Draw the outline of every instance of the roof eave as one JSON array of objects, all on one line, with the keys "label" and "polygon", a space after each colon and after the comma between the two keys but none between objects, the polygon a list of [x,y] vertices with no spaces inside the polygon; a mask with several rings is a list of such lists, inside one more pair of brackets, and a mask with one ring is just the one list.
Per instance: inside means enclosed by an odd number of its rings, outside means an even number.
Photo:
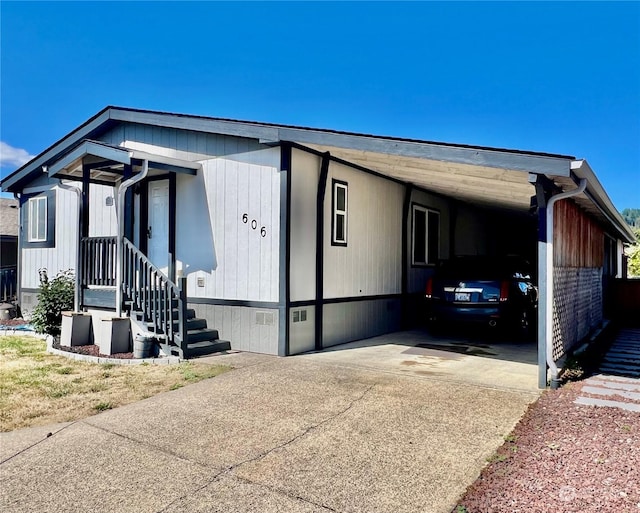
[{"label": "roof eave", "polygon": [[23,182],[28,182],[31,174],[37,172],[52,159],[68,151],[77,143],[90,136],[106,124],[111,118],[111,111],[114,107],[108,106],[84,123],[49,147],[5,178],[1,183],[1,190],[7,192],[20,192]]},{"label": "roof eave", "polygon": [[632,230],[624,220],[613,204],[611,200],[589,164],[585,159],[579,159],[572,162],[571,169],[577,178],[585,178],[587,181],[587,187],[585,192],[596,206],[611,223],[615,229],[625,242],[632,243],[636,243],[636,238]]}]

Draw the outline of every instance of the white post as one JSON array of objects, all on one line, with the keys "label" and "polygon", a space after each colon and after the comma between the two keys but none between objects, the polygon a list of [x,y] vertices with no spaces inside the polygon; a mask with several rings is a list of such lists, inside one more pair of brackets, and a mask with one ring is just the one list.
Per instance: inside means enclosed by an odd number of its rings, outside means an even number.
[{"label": "white post", "polygon": [[122,314],[122,290],[123,268],[123,249],[124,227],[124,197],[128,188],[132,185],[144,179],[148,173],[148,160],[144,159],[142,166],[142,172],[121,183],[117,192],[117,219],[118,231],[117,244],[116,267],[116,314],[119,318]]}]

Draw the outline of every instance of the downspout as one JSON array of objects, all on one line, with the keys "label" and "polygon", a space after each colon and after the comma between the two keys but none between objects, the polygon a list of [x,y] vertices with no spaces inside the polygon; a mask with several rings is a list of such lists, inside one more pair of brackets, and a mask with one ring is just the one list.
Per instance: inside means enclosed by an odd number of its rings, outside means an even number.
[{"label": "downspout", "polygon": [[[78,226],[78,235],[76,257],[75,286],[74,301],[74,312],[80,312],[80,298],[81,282],[80,267],[82,260],[82,253],[80,229]],[[79,186],[64,184],[60,178],[57,185],[64,190],[75,192],[77,196],[77,220],[81,219],[82,197],[82,190]],[[47,172],[47,166],[43,166],[43,171]]]},{"label": "downspout", "polygon": [[551,372],[551,389],[557,389],[559,381],[559,370],[553,358],[553,298],[554,294],[553,281],[553,241],[554,205],[557,201],[572,197],[584,192],[587,184],[587,179],[583,178],[576,189],[551,196],[546,207],[546,236],[547,240],[546,263],[546,274],[545,278],[546,286],[546,292],[544,300],[546,307],[545,340],[546,358],[548,367]]},{"label": "downspout", "polygon": [[22,301],[21,293],[22,267],[22,254],[23,234],[22,219],[23,219],[21,202],[20,201],[23,193],[13,192],[14,199],[18,200],[19,210],[19,224],[18,229],[17,252],[16,273],[17,271],[16,282],[16,300],[19,308]]},{"label": "downspout", "polygon": [[116,316],[119,317],[122,315],[122,295],[123,261],[124,216],[124,197],[129,187],[142,180],[148,175],[148,160],[144,159],[142,165],[142,171],[130,178],[120,184],[117,194],[117,214],[118,230],[117,245],[116,268]]}]

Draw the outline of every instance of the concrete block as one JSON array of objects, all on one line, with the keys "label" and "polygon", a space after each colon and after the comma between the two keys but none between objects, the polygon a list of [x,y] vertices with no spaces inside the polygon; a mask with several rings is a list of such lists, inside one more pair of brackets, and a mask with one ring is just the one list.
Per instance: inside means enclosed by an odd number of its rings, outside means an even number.
[{"label": "concrete block", "polygon": [[91,344],[91,316],[82,312],[62,312],[62,324],[61,329],[60,344],[66,346],[77,346]]},{"label": "concrete block", "polygon": [[119,353],[129,352],[131,347],[130,334],[130,322],[128,317],[108,317],[102,318],[99,322],[99,329],[96,337],[100,350],[101,354],[109,355]]}]

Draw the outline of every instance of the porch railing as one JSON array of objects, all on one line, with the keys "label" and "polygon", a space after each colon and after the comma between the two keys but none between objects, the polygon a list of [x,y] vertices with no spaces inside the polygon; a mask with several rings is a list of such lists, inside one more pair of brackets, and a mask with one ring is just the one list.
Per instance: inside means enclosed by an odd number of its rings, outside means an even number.
[{"label": "porch railing", "polygon": [[11,266],[0,269],[0,301],[7,302],[14,300],[16,298],[17,290],[17,266]]},{"label": "porch railing", "polygon": [[131,309],[141,312],[145,322],[151,323],[156,333],[166,338],[167,343],[178,346],[182,352],[186,349],[186,311],[187,307],[186,288],[186,278],[181,278],[178,285],[173,282],[148,260],[144,254],[127,239],[123,237],[123,294],[130,303]]},{"label": "porch railing", "polygon": [[83,287],[92,286],[107,286],[112,287],[116,286],[117,244],[117,237],[83,237],[81,240],[82,250],[81,281]]}]

